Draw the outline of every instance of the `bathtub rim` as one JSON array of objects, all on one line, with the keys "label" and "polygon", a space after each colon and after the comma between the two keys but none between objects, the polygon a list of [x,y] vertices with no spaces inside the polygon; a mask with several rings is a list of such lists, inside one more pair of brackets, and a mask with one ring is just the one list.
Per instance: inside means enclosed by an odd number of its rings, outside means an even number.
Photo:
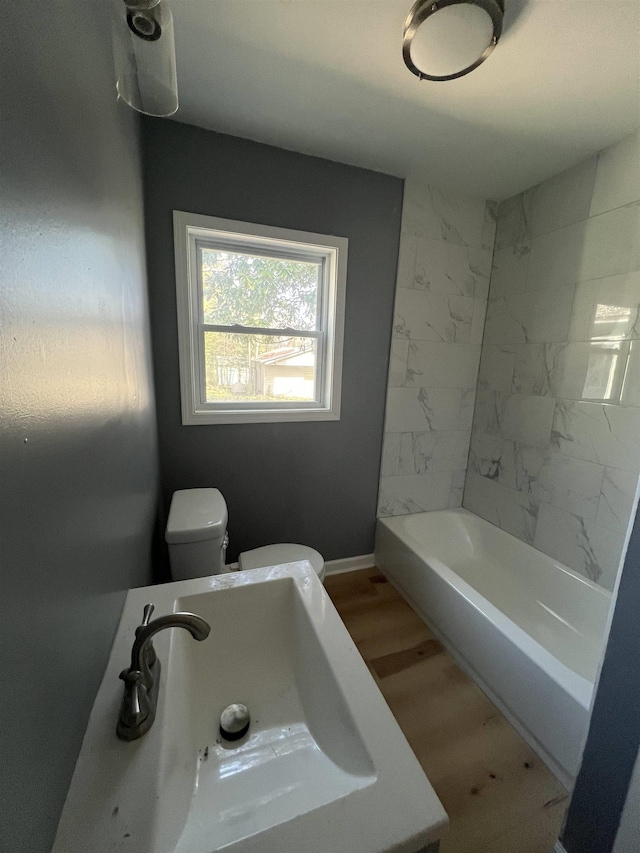
[{"label": "bathtub rim", "polygon": [[[609,603],[612,598],[613,591],[601,586],[577,571],[572,569],[553,557],[539,550],[532,545],[520,539],[512,534],[464,507],[448,507],[437,510],[432,510],[393,516],[378,517],[375,522],[384,522],[389,524],[399,523],[406,519],[443,513],[470,517],[481,524],[487,525],[494,531],[498,537],[506,536],[523,546],[533,550],[543,561],[551,565],[557,570],[570,576],[578,582],[585,585],[601,598],[605,598]],[[407,531],[407,535],[420,546],[420,541]]]},{"label": "bathtub rim", "polygon": [[400,583],[397,578],[387,575],[383,568],[379,568],[388,581],[414,610],[458,665],[489,699],[524,740],[541,759],[557,779],[570,794],[573,789],[576,776],[562,766],[554,757],[550,751],[529,729],[510,708],[480,673],[460,651],[458,646],[428,616],[420,605]]},{"label": "bathtub rim", "polygon": [[[481,593],[437,557],[432,556],[426,557],[420,550],[421,543],[405,529],[406,539],[401,538],[391,525],[398,524],[405,515],[385,518],[378,518],[376,523],[384,526],[389,533],[402,545],[409,550],[429,568],[437,573],[466,600],[468,604],[486,618],[500,634],[513,643],[539,666],[557,685],[563,689],[586,711],[590,711],[595,687],[595,683],[580,675],[558,659],[538,641],[529,634]],[[568,573],[598,589],[596,585],[566,567]],[[464,508],[452,508],[435,512],[445,511],[475,515]],[[432,511],[411,515],[433,515]],[[477,516],[473,517],[490,524]],[[412,606],[416,607],[416,602],[411,601]],[[406,595],[398,582],[399,589]],[[520,542],[524,547],[528,543]],[[420,607],[420,616],[424,618]],[[440,629],[440,633],[446,633]]]}]

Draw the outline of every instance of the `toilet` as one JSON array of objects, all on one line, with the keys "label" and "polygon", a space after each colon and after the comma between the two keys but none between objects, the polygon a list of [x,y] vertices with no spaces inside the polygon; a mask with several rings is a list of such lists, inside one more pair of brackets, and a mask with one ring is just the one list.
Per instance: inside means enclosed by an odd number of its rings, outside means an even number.
[{"label": "toilet", "polygon": [[[228,540],[227,530],[228,514],[226,502],[220,491],[214,488],[176,490],[173,495],[164,538],[168,545],[172,578],[176,581],[219,574],[229,571],[225,563]],[[261,547],[243,552],[239,556],[239,570],[243,571],[307,559],[323,583],[325,574],[324,557],[312,547],[289,543],[281,543]]]}]

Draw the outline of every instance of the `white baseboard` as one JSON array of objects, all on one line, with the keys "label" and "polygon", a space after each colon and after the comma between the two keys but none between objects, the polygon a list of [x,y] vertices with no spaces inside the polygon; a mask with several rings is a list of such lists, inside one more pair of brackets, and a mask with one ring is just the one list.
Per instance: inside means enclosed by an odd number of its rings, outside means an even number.
[{"label": "white baseboard", "polygon": [[335,560],[325,562],[325,567],[326,575],[335,575],[372,567],[375,565],[373,553]]},{"label": "white baseboard", "polygon": [[554,847],[553,849],[554,853],[567,853],[567,852],[560,841],[559,840],[555,842]]}]

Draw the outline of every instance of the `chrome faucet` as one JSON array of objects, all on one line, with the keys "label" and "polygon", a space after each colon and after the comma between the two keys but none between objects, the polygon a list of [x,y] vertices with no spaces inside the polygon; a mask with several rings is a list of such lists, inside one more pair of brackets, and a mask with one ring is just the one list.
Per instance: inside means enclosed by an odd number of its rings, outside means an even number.
[{"label": "chrome faucet", "polygon": [[150,729],[154,722],[158,697],[161,667],[152,643],[152,637],[158,632],[166,628],[181,627],[189,631],[195,640],[202,641],[209,635],[210,626],[204,619],[192,613],[180,612],[164,615],[150,622],[150,617],[154,609],[153,604],[147,604],[144,609],[142,624],[135,630],[135,640],[132,648],[130,668],[122,671],[119,676],[125,683],[124,691],[117,728],[117,735],[120,739],[128,741],[138,739]]}]

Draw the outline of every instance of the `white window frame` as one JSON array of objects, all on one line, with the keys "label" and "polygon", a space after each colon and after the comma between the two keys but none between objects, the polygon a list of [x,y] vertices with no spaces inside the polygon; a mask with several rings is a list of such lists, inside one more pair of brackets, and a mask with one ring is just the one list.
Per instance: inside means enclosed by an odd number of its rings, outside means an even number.
[{"label": "white window frame", "polygon": [[[180,211],[173,212],[182,425],[313,421],[340,420],[342,362],[348,239],[225,219]],[[203,322],[198,263],[198,247],[200,243],[223,243],[228,250],[262,251],[271,255],[304,261],[314,260],[320,263],[322,271],[319,299],[320,315],[320,329],[303,335],[318,339],[316,378],[319,400],[310,403],[290,402],[207,402],[205,393],[203,340],[206,329],[220,331],[222,327],[208,327]],[[233,326],[228,331],[242,333],[247,327]],[[281,330],[284,335],[293,330]]]}]

